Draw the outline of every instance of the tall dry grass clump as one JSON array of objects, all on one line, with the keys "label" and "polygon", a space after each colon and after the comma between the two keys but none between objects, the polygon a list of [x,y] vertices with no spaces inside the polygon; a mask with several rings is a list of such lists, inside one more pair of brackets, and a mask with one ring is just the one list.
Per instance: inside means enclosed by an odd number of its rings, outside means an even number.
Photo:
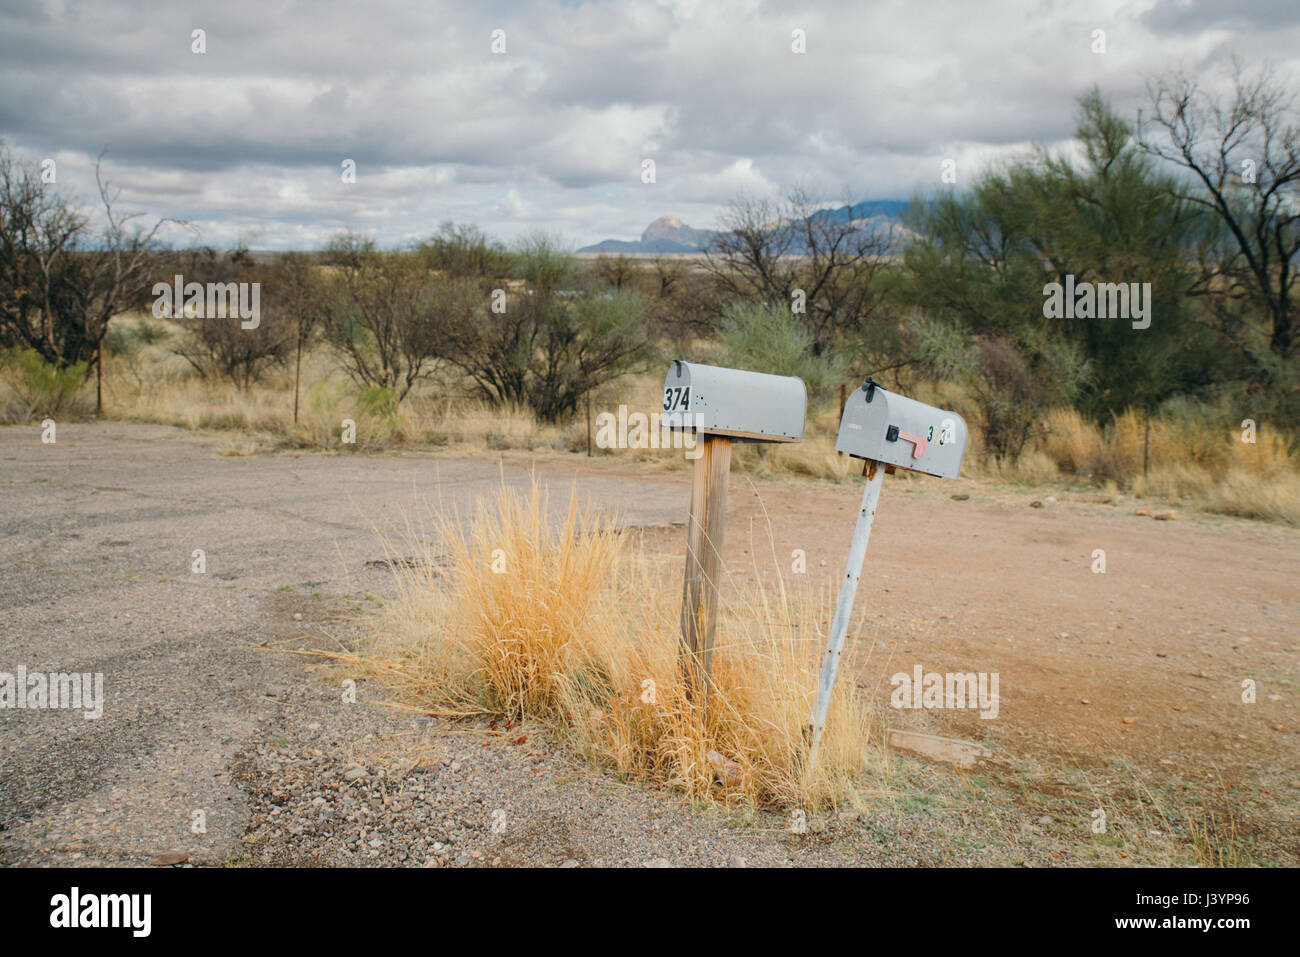
[{"label": "tall dry grass clump", "polygon": [[873,713],[848,680],[840,683],[815,769],[804,768],[804,727],[809,717],[830,609],[827,596],[792,596],[782,587],[738,597],[724,592],[707,707],[691,699],[679,663],[680,570],[639,553],[607,518],[579,507],[575,490],[562,514],[551,517],[545,496],[534,483],[527,493],[505,488],[466,523],[443,519],[439,529],[444,549],[440,563],[401,571],[401,596],[386,606],[362,658],[380,678],[433,713],[455,716],[479,714],[545,721],[579,752],[622,775],[677,788],[692,798],[731,803],[808,808],[838,801],[877,766],[880,751],[872,743]]}]

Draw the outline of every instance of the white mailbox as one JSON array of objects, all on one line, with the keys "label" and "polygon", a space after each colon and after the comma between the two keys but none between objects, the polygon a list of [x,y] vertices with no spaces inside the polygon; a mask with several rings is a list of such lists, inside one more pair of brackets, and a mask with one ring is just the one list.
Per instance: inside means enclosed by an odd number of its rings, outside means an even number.
[{"label": "white mailbox", "polygon": [[695,429],[702,433],[753,441],[784,442],[798,441],[803,435],[807,400],[806,389],[801,379],[674,360],[665,378],[662,419],[670,427]]},{"label": "white mailbox", "polygon": [[809,767],[815,763],[860,578],[884,475],[897,467],[945,478],[957,478],[967,442],[967,427],[961,416],[885,390],[869,378],[846,400],[836,444],[836,450],[869,461],[864,470],[866,481],[818,682],[818,690],[809,727]]},{"label": "white mailbox", "polygon": [[929,406],[908,397],[887,391],[869,379],[846,400],[836,444],[836,450],[860,458],[940,477],[957,478],[969,435],[964,419],[957,413]]}]

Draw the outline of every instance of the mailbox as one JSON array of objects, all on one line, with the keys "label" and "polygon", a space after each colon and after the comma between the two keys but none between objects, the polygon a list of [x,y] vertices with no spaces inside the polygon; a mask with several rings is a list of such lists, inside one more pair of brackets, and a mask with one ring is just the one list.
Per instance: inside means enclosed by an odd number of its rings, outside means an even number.
[{"label": "mailbox", "polygon": [[860,458],[939,477],[954,478],[958,476],[968,437],[967,427],[961,416],[954,412],[939,409],[886,390],[869,379],[846,400],[836,444],[836,450]]},{"label": "mailbox", "polygon": [[967,427],[961,416],[885,390],[869,378],[846,400],[835,450],[887,466],[883,469],[864,469],[866,481],[818,682],[818,690],[808,731],[810,746],[808,766],[814,765],[842,652],[875,515],[884,475],[897,467],[945,478],[957,478],[967,442]]},{"label": "mailbox", "polygon": [[674,360],[665,378],[662,419],[670,428],[692,428],[704,433],[751,441],[788,442],[798,441],[803,436],[807,399],[805,386],[801,379]]}]

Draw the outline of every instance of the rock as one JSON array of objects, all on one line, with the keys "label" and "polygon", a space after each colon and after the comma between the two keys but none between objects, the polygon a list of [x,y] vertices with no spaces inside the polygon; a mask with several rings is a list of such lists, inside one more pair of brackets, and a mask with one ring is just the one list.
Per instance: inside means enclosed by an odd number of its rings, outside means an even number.
[{"label": "rock", "polygon": [[303,613],[297,612],[292,615],[294,621],[303,621]]},{"label": "rock", "polygon": [[736,868],[743,868],[747,867],[745,858],[739,855],[732,855],[729,859],[729,867]]},{"label": "rock", "polygon": [[1137,509],[1134,514],[1140,516],[1147,516],[1151,515],[1151,509],[1144,506]]},{"label": "rock", "polygon": [[675,866],[671,862],[664,858],[656,858],[648,862],[646,866],[649,868],[672,868]]},{"label": "rock", "polygon": [[956,501],[966,501],[970,499],[970,495],[966,493],[958,493],[952,495],[951,498]]},{"label": "rock", "polygon": [[152,853],[150,863],[154,866],[171,866],[183,863],[188,861],[189,857],[188,853],[177,850],[167,850]]},{"label": "rock", "polygon": [[561,869],[568,869],[581,867],[580,862],[574,859],[567,859],[559,865]]},{"label": "rock", "polygon": [[1177,520],[1179,516],[1175,510],[1170,509],[1154,513],[1152,516],[1154,520],[1161,521],[1168,521]]},{"label": "rock", "polygon": [[841,822],[850,823],[856,822],[859,818],[859,813],[856,811],[845,811],[839,813],[838,817]]},{"label": "rock", "polygon": [[1043,500],[1044,506],[1054,506],[1057,502],[1057,498],[1053,495],[1049,495]]},{"label": "rock", "polygon": [[739,783],[743,775],[743,768],[737,763],[725,757],[718,752],[712,750],[707,753],[706,758],[714,768],[716,776],[719,782],[725,785],[733,785]]},{"label": "rock", "polygon": [[357,765],[352,765],[344,770],[343,776],[346,781],[353,782],[367,778],[367,773],[364,768]]},{"label": "rock", "polygon": [[1138,718],[1130,716],[1127,716],[1122,719],[1123,723],[1129,725],[1136,724]]},{"label": "rock", "polygon": [[1050,825],[1053,823],[1053,819],[1048,815],[1043,815],[1037,819],[1036,823],[1039,825]]},{"label": "rock", "polygon": [[962,768],[970,768],[975,766],[979,759],[990,756],[991,752],[983,746],[973,742],[916,732],[905,731],[891,728],[888,732],[888,742],[893,747],[903,749],[932,759],[954,764]]},{"label": "rock", "polygon": [[1044,507],[1043,502],[1038,500],[1035,500],[1030,503],[1030,507],[1033,508],[1040,509]]}]

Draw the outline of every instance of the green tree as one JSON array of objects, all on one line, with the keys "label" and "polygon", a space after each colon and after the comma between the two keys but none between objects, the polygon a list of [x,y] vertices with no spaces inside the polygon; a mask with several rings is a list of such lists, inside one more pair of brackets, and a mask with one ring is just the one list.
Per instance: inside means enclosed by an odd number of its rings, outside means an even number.
[{"label": "green tree", "polygon": [[[976,369],[984,388],[1000,381],[1010,389],[1004,401],[1028,404],[1024,416],[991,409],[992,395],[983,400],[989,446],[1013,455],[1034,427],[1022,420],[1039,416],[1051,403],[1072,402],[1101,421],[1132,405],[1150,411],[1171,395],[1204,386],[1225,373],[1213,331],[1194,321],[1190,292],[1195,280],[1191,254],[1210,227],[1204,214],[1171,192],[1171,182],[1137,146],[1130,128],[1094,90],[1081,99],[1077,133],[1084,159],[1077,161],[1042,150],[981,177],[967,194],[948,194],[927,205],[916,204],[908,222],[921,237],[905,254],[904,296],[936,320],[949,324],[971,341],[966,364],[940,363],[944,369]],[[1129,317],[1100,317],[1095,299],[1092,318],[1072,317],[1048,307],[1052,288],[1099,291],[1107,306],[1120,306],[1135,282],[1139,298],[1128,301]],[[1022,373],[1032,378],[1057,377],[1028,390],[1015,387]],[[934,329],[925,329],[922,348],[932,360],[936,355]]]}]

